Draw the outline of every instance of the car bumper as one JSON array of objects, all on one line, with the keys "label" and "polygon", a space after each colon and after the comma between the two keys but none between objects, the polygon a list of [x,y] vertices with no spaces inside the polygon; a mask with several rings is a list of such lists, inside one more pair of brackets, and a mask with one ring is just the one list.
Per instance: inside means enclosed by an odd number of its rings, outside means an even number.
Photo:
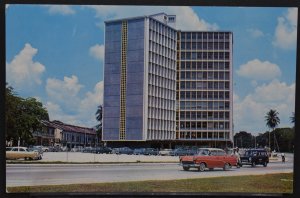
[{"label": "car bumper", "polygon": [[181,163],[179,164],[183,167],[195,168],[199,168],[201,166],[199,164],[193,163]]}]

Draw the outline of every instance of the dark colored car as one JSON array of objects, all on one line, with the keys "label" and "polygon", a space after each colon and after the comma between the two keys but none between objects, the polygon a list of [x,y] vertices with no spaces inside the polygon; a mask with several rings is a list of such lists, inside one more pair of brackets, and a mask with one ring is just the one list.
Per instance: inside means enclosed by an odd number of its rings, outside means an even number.
[{"label": "dark colored car", "polygon": [[158,155],[159,154],[159,150],[158,149],[150,148],[146,148],[145,151],[144,155]]},{"label": "dark colored car", "polygon": [[101,154],[105,153],[106,154],[110,154],[112,151],[112,149],[108,147],[96,147],[94,151],[94,153]]},{"label": "dark colored car", "polygon": [[172,156],[183,156],[190,155],[194,155],[198,153],[198,149],[194,149],[193,147],[193,149],[189,148],[178,148],[176,149],[171,151],[170,154]]},{"label": "dark colored car", "polygon": [[269,159],[267,151],[264,149],[250,149],[246,151],[244,155],[240,157],[242,166],[243,165],[252,165],[250,166],[255,167],[257,165],[263,165],[265,168],[269,162]]},{"label": "dark colored car", "polygon": [[92,153],[94,149],[93,147],[86,147],[84,148],[83,148],[82,152],[88,153]]},{"label": "dark colored car", "polygon": [[120,154],[133,154],[133,150],[128,147],[120,147],[122,148],[117,148],[113,149],[113,152],[111,153]]},{"label": "dark colored car", "polygon": [[135,150],[134,148],[133,154],[136,155],[144,155],[145,154],[145,150],[147,149],[143,148],[136,148]]}]

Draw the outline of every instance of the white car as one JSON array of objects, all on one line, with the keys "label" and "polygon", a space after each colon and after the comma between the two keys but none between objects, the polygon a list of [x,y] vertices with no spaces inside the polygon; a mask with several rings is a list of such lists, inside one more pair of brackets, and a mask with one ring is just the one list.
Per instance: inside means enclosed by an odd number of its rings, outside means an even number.
[{"label": "white car", "polygon": [[173,150],[171,149],[164,149],[159,151],[159,155],[163,156],[167,156],[171,154],[169,153]]}]

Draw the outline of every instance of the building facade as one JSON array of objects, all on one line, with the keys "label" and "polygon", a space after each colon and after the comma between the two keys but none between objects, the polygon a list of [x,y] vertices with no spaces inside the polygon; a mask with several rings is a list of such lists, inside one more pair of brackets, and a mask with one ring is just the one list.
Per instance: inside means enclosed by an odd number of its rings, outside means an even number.
[{"label": "building facade", "polygon": [[62,122],[56,120],[52,121],[44,121],[46,120],[42,121],[43,127],[41,131],[34,131],[33,136],[36,140],[36,145],[53,146],[59,145],[60,146],[65,146],[69,148],[73,148],[75,146],[95,146],[98,142],[95,129],[91,128],[84,127],[66,124]]},{"label": "building facade", "polygon": [[233,120],[232,115],[232,45],[233,41],[231,32],[190,32],[178,31],[178,40],[177,47],[178,52],[177,61],[177,98],[178,104],[176,120],[177,122],[176,139],[181,141],[194,142],[202,146],[218,147],[226,145],[233,141],[232,132]]},{"label": "building facade", "polygon": [[175,107],[176,97],[176,50],[177,32],[172,26],[175,22],[175,16],[170,16],[162,14],[145,17],[139,17],[106,22],[105,37],[105,55],[104,78],[104,94],[103,117],[103,132],[102,136],[104,141],[119,141],[124,142],[128,141],[135,142],[151,140],[170,140],[175,139],[175,115],[176,111]]},{"label": "building facade", "polygon": [[105,48],[104,81],[103,128],[102,140],[112,144],[117,142],[121,145],[153,145],[158,142],[161,147],[165,142],[169,146],[180,145],[197,145],[216,146],[232,142],[232,32],[187,32],[176,30],[176,16],[162,14],[109,21],[105,22]]}]

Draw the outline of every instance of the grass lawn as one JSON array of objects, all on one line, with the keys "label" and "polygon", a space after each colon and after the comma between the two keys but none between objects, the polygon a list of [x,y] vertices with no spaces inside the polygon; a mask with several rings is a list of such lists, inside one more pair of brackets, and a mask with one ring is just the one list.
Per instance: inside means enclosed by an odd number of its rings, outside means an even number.
[{"label": "grass lawn", "polygon": [[281,174],[272,174],[249,176],[239,176],[225,177],[211,178],[189,179],[162,181],[157,180],[153,181],[128,182],[108,183],[86,184],[59,185],[37,186],[11,187],[7,188],[8,192],[64,192],[101,192],[105,193],[110,192],[182,192],[223,192],[262,193],[293,193],[293,173],[283,173]]}]

